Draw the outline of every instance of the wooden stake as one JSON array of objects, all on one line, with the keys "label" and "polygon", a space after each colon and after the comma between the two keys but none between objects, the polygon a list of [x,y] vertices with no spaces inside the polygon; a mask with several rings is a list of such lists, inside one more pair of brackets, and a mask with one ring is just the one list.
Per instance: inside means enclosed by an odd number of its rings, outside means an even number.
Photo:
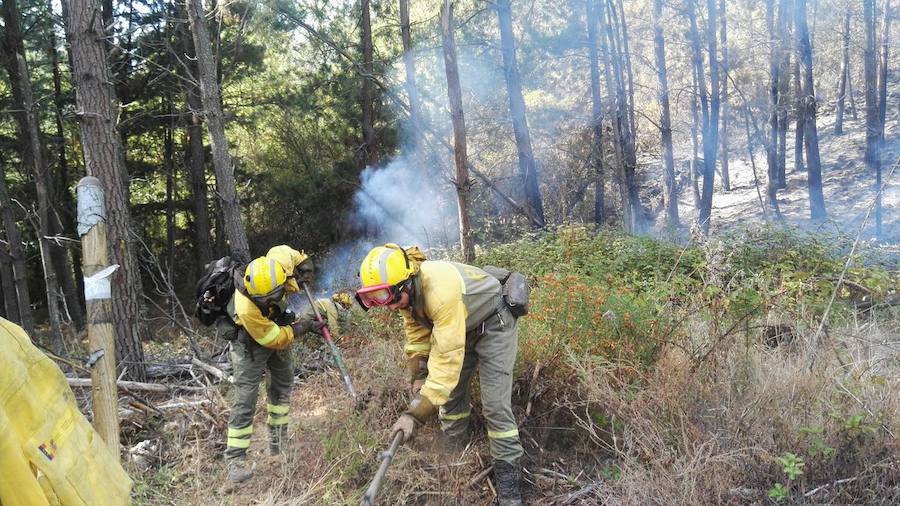
[{"label": "wooden stake", "polygon": [[97,177],[89,176],[80,180],[77,187],[78,229],[82,244],[82,258],[87,316],[87,332],[91,354],[102,349],[103,353],[91,368],[92,397],[95,428],[115,456],[119,456],[119,427],[115,363],[115,345],[111,309],[111,293],[109,277],[118,266],[108,266],[107,233],[106,213],[103,190]]}]

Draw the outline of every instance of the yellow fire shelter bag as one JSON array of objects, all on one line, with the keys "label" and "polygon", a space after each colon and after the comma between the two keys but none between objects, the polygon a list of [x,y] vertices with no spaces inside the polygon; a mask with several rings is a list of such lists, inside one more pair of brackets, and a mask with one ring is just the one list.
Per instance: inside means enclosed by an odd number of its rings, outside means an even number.
[{"label": "yellow fire shelter bag", "polygon": [[37,505],[117,505],[130,504],[131,481],[119,463],[117,455],[113,454],[78,409],[72,392],[62,372],[49,358],[36,348],[22,328],[0,317],[0,506]]}]

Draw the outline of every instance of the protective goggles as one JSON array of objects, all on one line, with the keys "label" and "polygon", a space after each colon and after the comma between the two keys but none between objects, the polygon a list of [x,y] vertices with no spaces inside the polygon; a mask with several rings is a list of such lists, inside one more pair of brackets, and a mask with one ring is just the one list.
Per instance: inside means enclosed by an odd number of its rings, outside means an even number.
[{"label": "protective goggles", "polygon": [[283,298],[285,292],[284,285],[280,285],[267,294],[263,295],[255,296],[251,297],[256,304],[261,305],[265,307],[280,302]]},{"label": "protective goggles", "polygon": [[402,290],[402,285],[391,285],[386,283],[367,287],[363,287],[356,292],[356,297],[359,303],[366,309],[377,306],[386,306],[396,301],[399,297]]}]

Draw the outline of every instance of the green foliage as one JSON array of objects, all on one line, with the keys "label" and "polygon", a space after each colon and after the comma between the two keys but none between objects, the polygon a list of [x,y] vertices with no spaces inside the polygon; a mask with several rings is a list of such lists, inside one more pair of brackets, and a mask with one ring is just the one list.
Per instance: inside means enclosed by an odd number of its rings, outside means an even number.
[{"label": "green foliage", "polygon": [[769,489],[767,494],[769,498],[779,503],[789,498],[789,492],[788,488],[784,485],[780,483],[776,483],[774,486]]},{"label": "green foliage", "polygon": [[802,427],[799,429],[801,434],[807,436],[809,443],[808,451],[810,455],[814,457],[820,455],[826,458],[833,456],[835,452],[835,449],[827,445],[823,435],[824,431],[824,428],[820,426],[814,427]]},{"label": "green foliage", "polygon": [[805,467],[805,463],[802,458],[791,452],[786,452],[780,457],[776,458],[776,460],[780,465],[783,471],[787,476],[789,480],[794,480],[798,477],[803,474],[803,468]]},{"label": "green foliage", "polygon": [[877,432],[877,426],[865,422],[869,414],[865,413],[856,413],[844,419],[841,427],[851,436],[860,436],[866,434],[871,434]]}]

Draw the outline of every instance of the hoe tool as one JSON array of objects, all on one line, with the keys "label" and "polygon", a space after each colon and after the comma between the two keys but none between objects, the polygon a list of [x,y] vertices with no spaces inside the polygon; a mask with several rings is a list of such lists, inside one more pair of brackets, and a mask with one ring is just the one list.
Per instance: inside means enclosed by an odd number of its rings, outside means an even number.
[{"label": "hoe tool", "polygon": [[326,321],[320,313],[317,307],[309,289],[305,282],[300,282],[303,288],[316,317],[316,320],[322,325],[321,329],[324,337],[329,346],[331,352],[339,369],[346,387],[355,404],[359,406],[359,399],[353,385],[347,368],[343,360],[339,349],[333,339],[329,328]]},{"label": "hoe tool", "polygon": [[375,506],[375,498],[380,488],[381,484],[392,461],[403,439],[403,430],[398,430],[393,434],[391,443],[387,451],[381,453],[380,458],[382,461],[379,468],[365,493],[362,498],[360,506]]}]

